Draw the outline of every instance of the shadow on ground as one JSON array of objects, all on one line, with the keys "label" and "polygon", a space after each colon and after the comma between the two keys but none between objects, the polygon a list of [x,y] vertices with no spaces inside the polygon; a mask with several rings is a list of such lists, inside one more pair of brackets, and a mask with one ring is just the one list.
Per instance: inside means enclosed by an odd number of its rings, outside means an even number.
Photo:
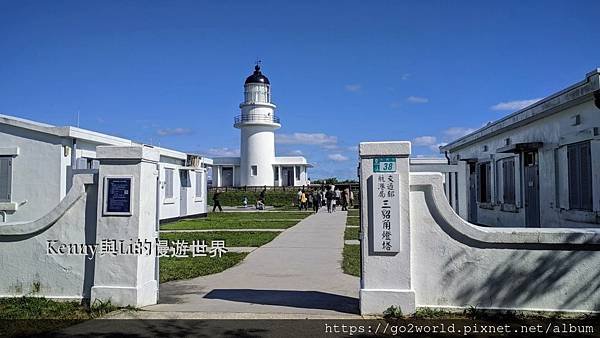
[{"label": "shadow on ground", "polygon": [[277,290],[236,289],[214,289],[203,297],[207,299],[218,299],[238,302],[267,305],[271,305],[300,308],[328,310],[352,314],[359,314],[359,301],[357,298],[316,291]]}]

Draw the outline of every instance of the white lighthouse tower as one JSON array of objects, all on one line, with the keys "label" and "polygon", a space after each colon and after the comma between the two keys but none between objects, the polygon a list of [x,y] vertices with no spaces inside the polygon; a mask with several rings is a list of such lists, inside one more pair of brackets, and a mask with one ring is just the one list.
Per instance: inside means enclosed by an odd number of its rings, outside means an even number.
[{"label": "white lighthouse tower", "polygon": [[275,144],[274,131],[281,127],[279,118],[275,116],[275,106],[271,101],[270,83],[267,77],[262,74],[258,63],[253,74],[247,77],[244,86],[244,102],[240,104],[241,114],[235,118],[234,127],[241,130],[240,165],[240,186],[272,186],[274,181]]}]

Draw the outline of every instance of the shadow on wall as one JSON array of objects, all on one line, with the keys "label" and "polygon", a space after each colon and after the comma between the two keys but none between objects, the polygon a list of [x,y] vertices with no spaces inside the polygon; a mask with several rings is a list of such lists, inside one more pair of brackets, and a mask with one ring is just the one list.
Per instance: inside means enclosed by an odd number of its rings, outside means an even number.
[{"label": "shadow on wall", "polygon": [[[541,251],[523,250],[513,252],[507,259],[497,262],[494,267],[483,267],[475,261],[471,260],[464,251],[451,257],[445,262],[446,270],[443,276],[445,283],[444,287],[455,287],[458,291],[456,298],[461,304],[512,308],[538,300],[544,297],[549,297],[548,293],[552,291],[558,291],[565,296],[563,301],[557,303],[558,309],[565,308],[574,308],[598,294],[600,287],[600,270],[592,259],[594,252],[586,251]],[[573,269],[590,269],[591,275],[584,281],[579,280],[575,281],[564,278]],[[487,274],[482,283],[466,281],[462,276],[472,276],[483,273]],[[600,300],[596,300],[593,306],[594,310],[600,310]],[[524,269],[523,265],[529,266]]]},{"label": "shadow on wall", "polygon": [[[462,244],[457,247],[460,252],[453,255],[444,262],[441,280],[444,288],[458,290],[454,297],[460,306],[504,307],[508,308],[523,307],[535,302],[542,303],[552,303],[554,309],[580,308],[586,302],[589,306],[591,298],[600,294],[600,268],[598,264],[600,246],[585,243],[579,244],[496,243],[485,243],[472,239],[453,227],[436,206],[429,187],[411,187],[412,191],[422,191],[431,196],[425,198],[427,209],[437,225],[451,238]],[[566,236],[565,243],[577,243],[581,238],[580,234],[574,233]],[[600,299],[596,299],[591,302],[593,310],[600,310]],[[586,280],[573,279],[575,276],[584,276]],[[549,298],[558,293],[561,299]],[[499,252],[495,257],[506,257],[494,259],[494,251]]]}]

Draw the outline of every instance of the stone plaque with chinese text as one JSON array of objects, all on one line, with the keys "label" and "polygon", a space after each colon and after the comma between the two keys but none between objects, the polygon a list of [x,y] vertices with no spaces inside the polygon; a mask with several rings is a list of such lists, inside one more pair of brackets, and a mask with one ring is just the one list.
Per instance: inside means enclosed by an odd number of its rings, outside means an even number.
[{"label": "stone plaque with chinese text", "polygon": [[400,251],[400,212],[399,187],[399,174],[392,173],[386,174],[373,174],[372,197],[373,214],[371,227],[373,227],[372,238],[373,251],[376,252],[396,253]]}]

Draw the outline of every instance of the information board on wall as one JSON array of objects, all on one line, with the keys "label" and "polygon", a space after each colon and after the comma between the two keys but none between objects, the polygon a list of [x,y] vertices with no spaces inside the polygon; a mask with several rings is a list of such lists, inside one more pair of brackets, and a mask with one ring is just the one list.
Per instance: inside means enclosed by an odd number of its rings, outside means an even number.
[{"label": "information board on wall", "polygon": [[400,251],[400,211],[399,188],[399,174],[392,173],[386,174],[373,174],[373,181],[371,195],[373,199],[372,204],[372,233],[372,247],[374,252],[396,253]]},{"label": "information board on wall", "polygon": [[104,192],[104,215],[131,215],[131,201],[132,181],[132,177],[105,177]]}]

